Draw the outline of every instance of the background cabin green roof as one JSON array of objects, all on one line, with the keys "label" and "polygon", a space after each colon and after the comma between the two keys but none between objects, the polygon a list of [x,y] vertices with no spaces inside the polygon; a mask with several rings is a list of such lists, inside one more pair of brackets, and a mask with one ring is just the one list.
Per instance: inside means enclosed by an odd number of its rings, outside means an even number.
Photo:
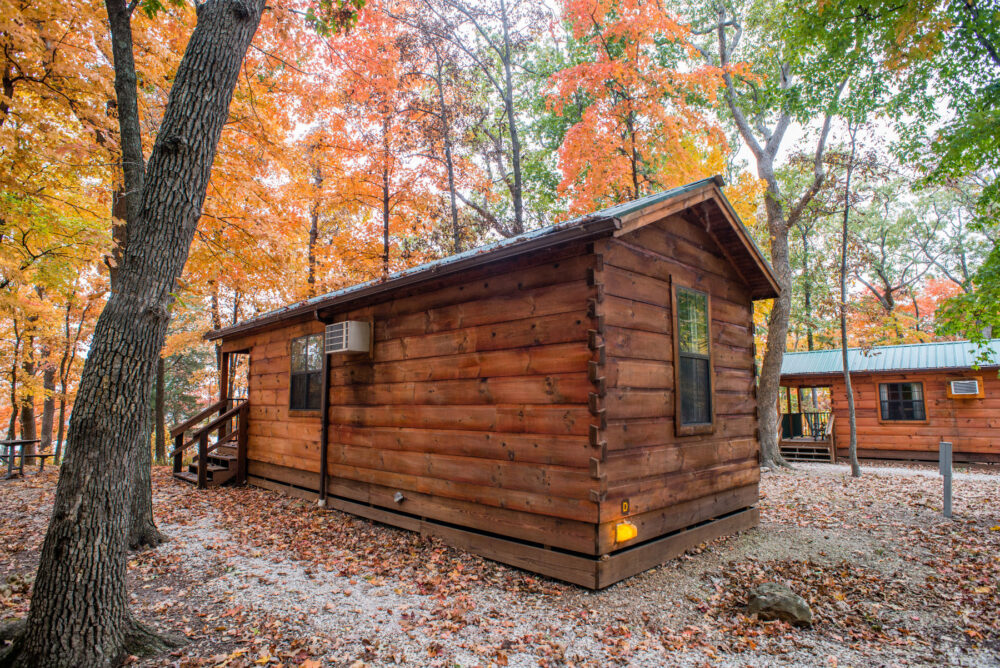
[{"label": "background cabin green roof", "polygon": [[[979,354],[976,345],[966,341],[958,341],[871,347],[867,349],[851,348],[848,352],[849,365],[852,372],[862,373],[971,368],[977,361]],[[839,349],[817,351],[785,353],[781,372],[782,376],[843,373],[842,355]],[[992,353],[990,366],[996,366],[1000,360],[1000,339],[992,339],[988,345]]]}]

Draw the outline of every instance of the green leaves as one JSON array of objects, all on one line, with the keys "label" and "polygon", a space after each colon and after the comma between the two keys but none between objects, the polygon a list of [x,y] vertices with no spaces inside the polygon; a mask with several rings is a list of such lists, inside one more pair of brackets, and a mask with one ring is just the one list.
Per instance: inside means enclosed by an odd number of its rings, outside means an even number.
[{"label": "green leaves", "polygon": [[360,10],[365,6],[365,0],[320,0],[307,10],[306,17],[311,26],[321,35],[326,36],[347,32],[357,23]]}]

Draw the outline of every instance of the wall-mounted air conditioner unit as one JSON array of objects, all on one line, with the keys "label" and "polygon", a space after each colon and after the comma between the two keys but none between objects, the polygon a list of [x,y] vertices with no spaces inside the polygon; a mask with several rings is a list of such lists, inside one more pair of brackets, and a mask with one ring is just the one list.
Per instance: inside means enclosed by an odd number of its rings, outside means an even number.
[{"label": "wall-mounted air conditioner unit", "polygon": [[326,354],[352,352],[369,352],[371,348],[371,326],[369,322],[355,321],[345,321],[326,325],[325,333],[325,350]]},{"label": "wall-mounted air conditioner unit", "polygon": [[978,379],[962,379],[960,380],[954,380],[950,381],[950,395],[954,397],[975,397],[980,395],[980,384]]}]

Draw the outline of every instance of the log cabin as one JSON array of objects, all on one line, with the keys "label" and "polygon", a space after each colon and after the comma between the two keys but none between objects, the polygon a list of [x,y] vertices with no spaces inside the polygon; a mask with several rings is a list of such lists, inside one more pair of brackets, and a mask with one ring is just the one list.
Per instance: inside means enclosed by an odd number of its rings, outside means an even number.
[{"label": "log cabin", "polygon": [[[597,590],[659,564],[700,543],[756,526],[759,478],[752,301],[778,296],[776,277],[722,192],[722,181],[716,176],[292,305],[207,335],[221,344],[224,379],[233,355],[249,356],[248,400],[234,403],[227,397],[175,430],[175,475],[205,486],[232,479],[315,500],[321,505],[438,537],[451,545],[528,570]],[[182,471],[184,449],[197,443],[199,455]],[[189,439],[185,432],[207,416],[212,420]]]},{"label": "log cabin", "polygon": [[[940,441],[952,442],[955,462],[1000,462],[1000,379],[997,368],[1000,357],[1000,339],[994,339],[981,351],[968,341],[941,342],[873,347],[869,349],[850,349],[848,362],[854,392],[859,458],[937,461]],[[782,433],[780,447],[786,457],[800,461],[834,461],[847,456],[849,445],[849,419],[841,350],[785,353],[781,379]],[[985,361],[979,357],[982,351],[988,356]]]}]

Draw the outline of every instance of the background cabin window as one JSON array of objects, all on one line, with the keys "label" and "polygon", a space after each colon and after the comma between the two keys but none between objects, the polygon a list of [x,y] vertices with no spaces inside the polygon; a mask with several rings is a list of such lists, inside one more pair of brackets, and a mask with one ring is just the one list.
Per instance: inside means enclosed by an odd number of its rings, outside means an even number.
[{"label": "background cabin window", "polygon": [[879,385],[880,399],[881,419],[889,421],[916,421],[926,419],[924,400],[921,383],[883,383]]},{"label": "background cabin window", "polygon": [[291,343],[291,354],[290,409],[313,410],[320,408],[322,393],[322,381],[323,335],[317,334],[293,339]]},{"label": "background cabin window", "polygon": [[678,388],[680,399],[680,413],[681,425],[710,424],[712,420],[712,407],[710,366],[709,315],[707,294],[677,287],[676,294],[678,350]]}]

